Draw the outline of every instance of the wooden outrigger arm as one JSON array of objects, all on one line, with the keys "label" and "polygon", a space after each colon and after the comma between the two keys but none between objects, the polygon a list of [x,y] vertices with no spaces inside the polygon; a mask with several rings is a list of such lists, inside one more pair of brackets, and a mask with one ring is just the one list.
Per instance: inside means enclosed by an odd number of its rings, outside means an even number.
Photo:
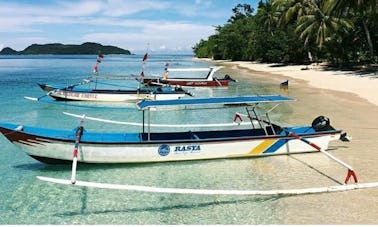
[{"label": "wooden outrigger arm", "polygon": [[354,182],[358,184],[358,180],[354,170],[351,166],[340,160],[335,157],[329,153],[327,152],[317,145],[306,139],[296,134],[285,129],[284,129],[288,134],[288,136],[291,136],[296,138],[308,144],[324,154],[328,157],[335,161],[344,167],[348,169],[348,172],[346,178],[344,182],[346,184],[348,183],[351,177],[353,177]]}]

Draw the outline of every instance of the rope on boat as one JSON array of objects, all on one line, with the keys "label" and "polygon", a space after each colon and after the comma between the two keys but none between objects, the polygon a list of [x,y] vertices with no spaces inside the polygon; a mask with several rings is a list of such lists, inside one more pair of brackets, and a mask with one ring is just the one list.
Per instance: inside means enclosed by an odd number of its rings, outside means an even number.
[{"label": "rope on boat", "polygon": [[[233,190],[211,189],[200,189],[178,188],[167,188],[147,186],[129,185],[118,184],[102,183],[82,181],[76,181],[75,186],[97,188],[102,189],[125,190],[130,191],[147,192],[154,193],[177,194],[185,194],[208,195],[241,195],[239,196],[248,195],[297,195],[312,194],[332,192],[336,192],[352,190],[372,188],[378,187],[378,182],[364,183],[355,184],[347,185],[339,185],[333,186],[312,188],[294,189],[263,190]],[[67,185],[72,185],[70,180],[46,177],[40,176],[36,176],[39,180],[48,182],[53,183]]]},{"label": "rope on boat", "polygon": [[[234,126],[245,125],[249,125],[252,123],[248,122],[242,122],[238,123],[234,122],[233,123],[211,124],[182,124],[178,125],[172,124],[150,124],[150,127],[166,127],[170,128],[177,127],[175,128],[186,127],[220,127],[229,126],[227,127]],[[106,119],[91,117],[86,116],[86,119],[89,120],[97,121],[107,123],[137,126],[143,126],[143,124],[142,123],[130,122],[118,121]],[[74,113],[63,112],[63,114],[74,117],[79,118],[83,115],[72,114]]]}]

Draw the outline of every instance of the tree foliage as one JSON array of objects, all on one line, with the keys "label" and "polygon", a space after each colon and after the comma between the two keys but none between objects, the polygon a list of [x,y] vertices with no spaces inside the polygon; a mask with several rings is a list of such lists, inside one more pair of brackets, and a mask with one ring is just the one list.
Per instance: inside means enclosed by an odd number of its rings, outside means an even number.
[{"label": "tree foliage", "polygon": [[316,61],[326,61],[340,65],[361,62],[377,62],[378,34],[378,24],[377,20],[378,6],[377,0],[266,0],[259,3],[256,11],[247,4],[239,4],[232,10],[233,14],[225,25],[215,27],[216,33],[205,40],[201,40],[192,48],[197,57],[220,59],[272,62],[301,63]]}]

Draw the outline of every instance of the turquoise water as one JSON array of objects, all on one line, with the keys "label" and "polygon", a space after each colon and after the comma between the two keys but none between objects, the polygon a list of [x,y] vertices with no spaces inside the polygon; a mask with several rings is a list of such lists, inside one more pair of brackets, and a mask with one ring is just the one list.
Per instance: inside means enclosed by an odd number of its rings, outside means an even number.
[{"label": "turquoise water", "polygon": [[[0,141],[0,180],[0,224],[279,224],[285,215],[285,209],[281,202],[282,197],[266,196],[261,197],[231,196],[178,195],[85,188],[50,184],[37,180],[36,175],[69,179],[71,174],[71,166],[58,165],[54,166],[41,163],[29,157],[1,136]],[[301,178],[308,170],[299,162],[284,156],[266,158],[198,161],[123,165],[89,165],[79,164],[77,175],[78,180],[125,184],[166,187],[217,189],[236,189],[240,190],[281,188],[288,184],[284,178],[289,172],[295,177]],[[76,127],[79,120],[62,114],[63,111],[122,121],[141,121],[139,114],[133,110],[81,108],[32,102],[23,98],[25,96],[39,97],[44,94],[35,83],[39,82],[61,84],[75,84],[91,73],[96,57],[91,55],[85,56],[30,56],[0,57],[0,100],[1,104],[0,121],[44,127],[71,129]],[[228,110],[224,113],[217,110],[200,110],[185,114],[180,111],[175,111],[153,114],[152,118],[163,124],[196,123],[231,123],[234,112]],[[262,94],[268,94],[274,85],[264,84],[253,80],[233,84],[227,89],[192,89],[197,97]],[[124,56],[106,56],[100,66],[100,74],[120,75],[139,74],[142,67],[140,55]],[[170,67],[207,67],[209,63],[193,61],[191,56],[179,56],[159,55],[150,57],[145,67],[145,74],[162,74],[165,62],[170,61]],[[85,121],[85,130],[130,131],[140,130],[136,127],[116,125]],[[224,69],[217,77],[223,77],[226,72],[238,80],[238,75],[230,69]],[[308,183],[314,180],[323,181],[314,176]]]}]

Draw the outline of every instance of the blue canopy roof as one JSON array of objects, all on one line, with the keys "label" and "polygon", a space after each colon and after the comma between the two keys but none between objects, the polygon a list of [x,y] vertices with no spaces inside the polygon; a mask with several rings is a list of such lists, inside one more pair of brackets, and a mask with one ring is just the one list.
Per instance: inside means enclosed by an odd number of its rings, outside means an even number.
[{"label": "blue canopy roof", "polygon": [[256,103],[269,103],[280,102],[295,101],[295,99],[279,95],[256,95],[254,96],[246,96],[224,97],[202,98],[185,99],[167,100],[142,100],[137,103],[137,107],[142,110],[152,107],[174,106],[181,105],[203,105],[226,104],[230,105],[233,104],[244,104],[244,105]]}]

